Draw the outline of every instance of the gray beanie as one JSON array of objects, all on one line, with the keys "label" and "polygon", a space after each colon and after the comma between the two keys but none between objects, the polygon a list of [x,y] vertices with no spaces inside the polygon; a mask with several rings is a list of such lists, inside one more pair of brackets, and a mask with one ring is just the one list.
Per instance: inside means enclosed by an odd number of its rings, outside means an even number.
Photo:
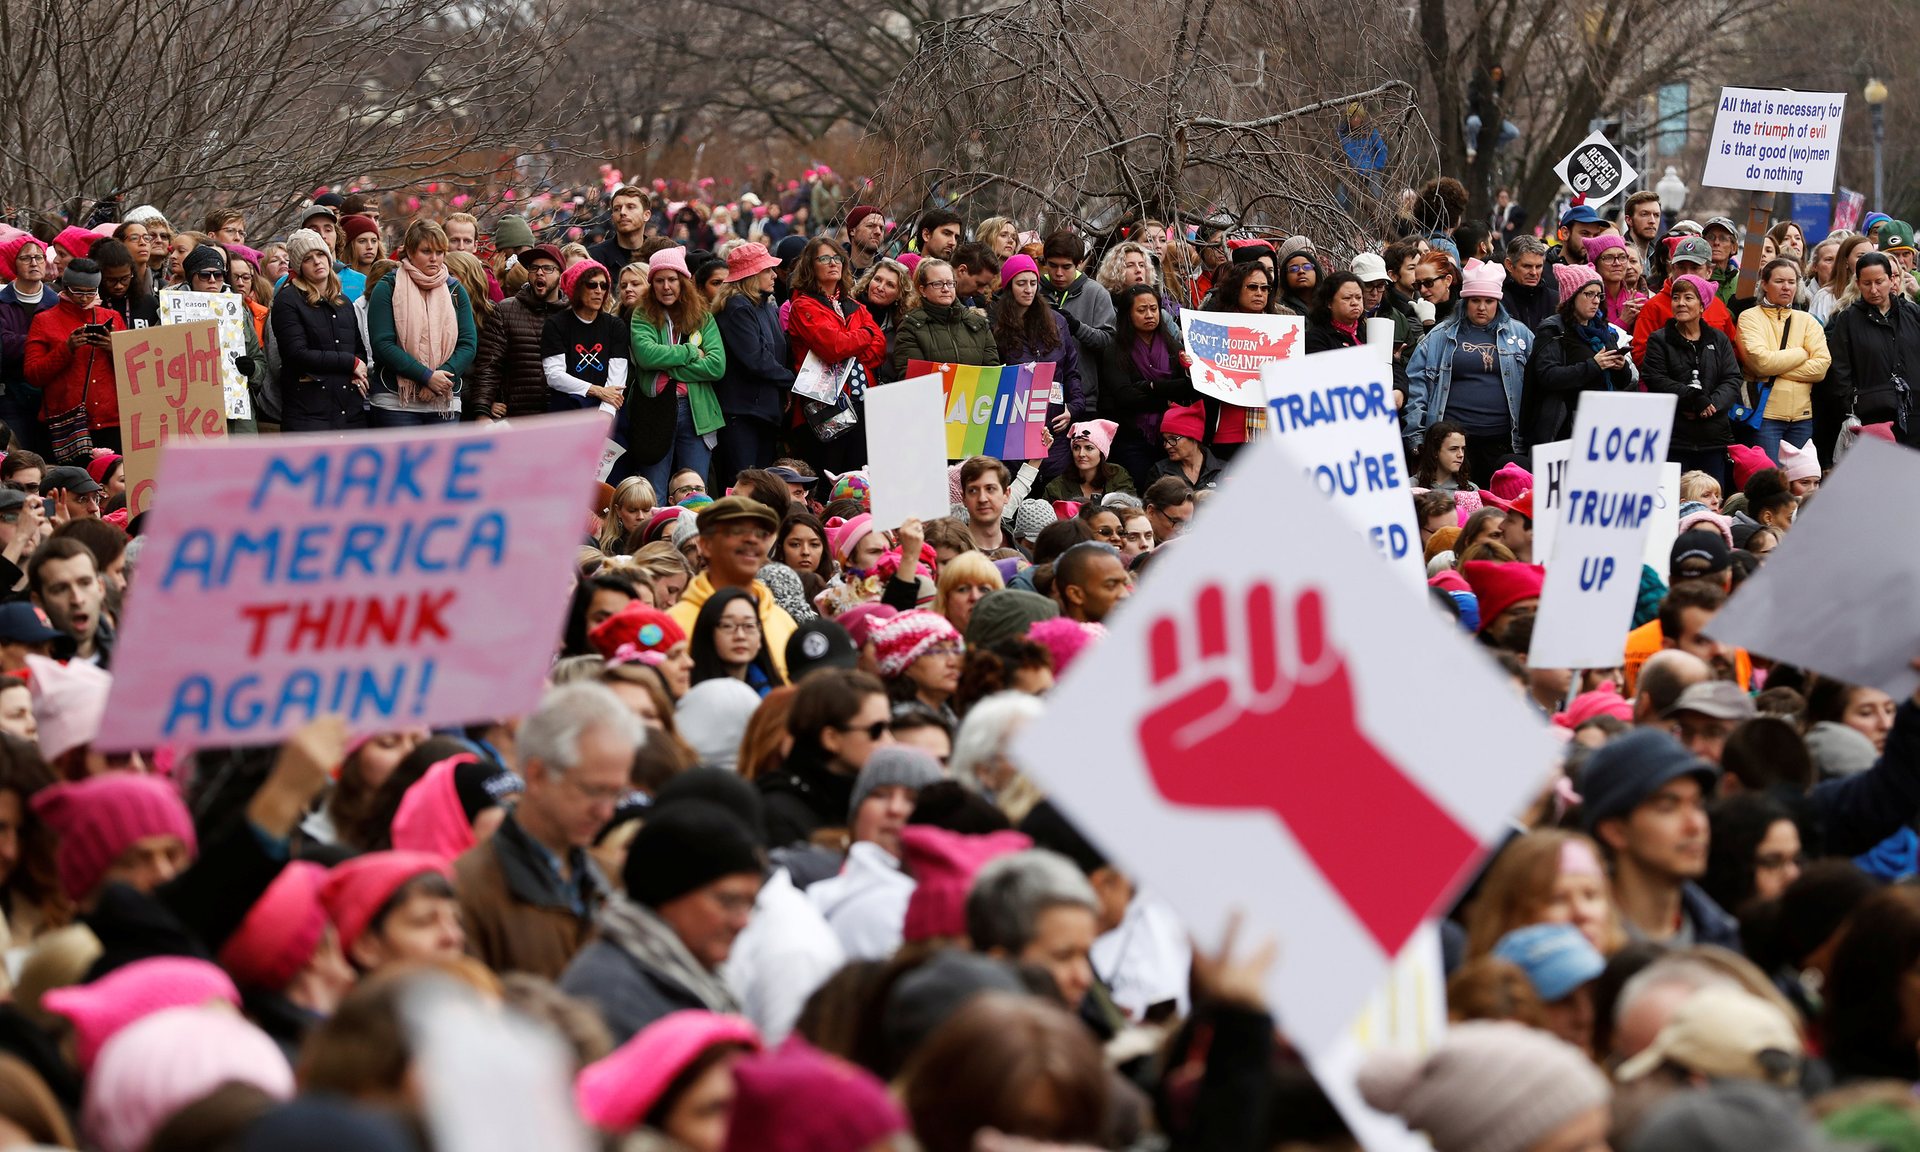
[{"label": "gray beanie", "polygon": [[315,252],[325,253],[331,261],[333,254],[332,249],[318,232],[303,227],[293,231],[286,241],[287,252],[290,265],[296,275],[307,257]]},{"label": "gray beanie", "polygon": [[977,602],[969,620],[965,638],[970,648],[991,647],[1001,641],[1023,635],[1032,624],[1059,616],[1059,608],[1056,602],[1035,592],[1018,589],[1005,589],[989,593]]},{"label": "gray beanie", "polygon": [[671,533],[671,543],[676,551],[682,551],[688,541],[696,537],[699,533],[697,518],[691,515],[682,514],[677,519]]},{"label": "gray beanie", "polygon": [[866,798],[877,789],[887,787],[903,787],[918,791],[945,778],[939,762],[921,748],[892,744],[878,747],[870,755],[853,788],[848,813],[849,822]]},{"label": "gray beanie", "polygon": [[1584,1053],[1547,1033],[1511,1022],[1469,1022],[1450,1028],[1444,1040],[1424,1058],[1393,1050],[1376,1051],[1366,1059],[1357,1076],[1360,1095],[1373,1108],[1403,1117],[1410,1128],[1427,1134],[1436,1152],[1525,1152],[1567,1121],[1592,1108],[1606,1106],[1611,1094],[1609,1082]]},{"label": "gray beanie", "polygon": [[1015,509],[1011,518],[1014,526],[1013,534],[1018,540],[1029,541],[1035,540],[1043,529],[1059,519],[1051,504],[1043,499],[1028,499],[1020,502]]},{"label": "gray beanie", "polygon": [[1846,724],[1830,721],[1822,721],[1814,724],[1805,737],[1807,749],[1822,779],[1853,775],[1870,769],[1879,757],[1870,738]]}]

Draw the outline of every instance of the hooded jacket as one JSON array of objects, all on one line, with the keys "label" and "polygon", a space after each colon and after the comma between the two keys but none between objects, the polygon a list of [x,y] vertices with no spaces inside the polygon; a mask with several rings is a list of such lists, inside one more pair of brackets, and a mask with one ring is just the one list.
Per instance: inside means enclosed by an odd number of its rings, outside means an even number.
[{"label": "hooded jacket", "polygon": [[28,332],[24,364],[26,383],[42,392],[40,415],[43,421],[80,406],[85,401],[90,429],[119,429],[118,398],[110,351],[98,347],[70,347],[69,338],[76,329],[88,324],[104,325],[113,331],[124,331],[124,325],[113,309],[96,306],[83,308],[62,297],[55,305],[35,315]]},{"label": "hooded jacket", "polygon": [[1097,412],[1104,370],[1104,352],[1116,343],[1117,317],[1111,294],[1096,280],[1082,273],[1064,290],[1056,290],[1042,280],[1041,294],[1067,318],[1069,330],[1081,352],[1081,375],[1085,409]]},{"label": "hooded jacket", "polygon": [[923,361],[938,364],[999,365],[1001,361],[988,318],[980,312],[957,304],[924,303],[901,320],[893,341],[888,367],[890,379],[905,379],[909,361]]},{"label": "hooded jacket", "polygon": [[509,420],[549,412],[549,389],[542,364],[542,339],[547,319],[568,307],[562,299],[542,299],[529,284],[498,305],[479,334],[468,404],[484,417],[495,403],[505,403]]},{"label": "hooded jacket", "polygon": [[[772,594],[764,583],[756,579],[750,586],[759,614],[762,634],[772,663],[784,679],[787,675],[784,659],[787,644],[797,627],[791,616],[775,602]],[[667,612],[687,635],[691,636],[701,608],[714,593],[715,588],[708,573],[703,572],[691,581],[681,597]]]},{"label": "hooded jacket", "polygon": [[841,942],[849,960],[886,960],[900,947],[907,904],[917,883],[903,871],[900,861],[875,842],[861,841],[850,845],[844,868],[837,876],[816,882],[806,892]]}]

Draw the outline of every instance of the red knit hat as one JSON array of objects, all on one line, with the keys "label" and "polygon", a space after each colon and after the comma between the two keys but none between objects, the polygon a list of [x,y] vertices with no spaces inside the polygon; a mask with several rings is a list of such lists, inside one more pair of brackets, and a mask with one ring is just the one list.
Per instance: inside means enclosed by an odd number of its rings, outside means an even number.
[{"label": "red knit hat", "polygon": [[190,814],[173,784],[153,777],[128,773],[108,773],[76,782],[55,784],[38,792],[32,801],[36,816],[58,834],[57,868],[63,888],[70,898],[78,901],[97,888],[112,864],[138,840],[156,836],[177,836],[192,853],[198,849]]},{"label": "red knit hat", "polygon": [[634,601],[592,629],[588,640],[604,659],[612,659],[622,647],[630,645],[638,650],[665,653],[687,639],[685,632],[668,614],[642,602]]},{"label": "red knit hat", "polygon": [[437,856],[419,852],[385,851],[370,853],[345,862],[332,869],[321,889],[320,900],[336,926],[342,951],[349,951],[373,918],[401,886],[423,874],[448,875],[448,864]]},{"label": "red knit hat", "polygon": [[86,465],[86,470],[91,478],[97,483],[104,485],[112,469],[122,461],[123,457],[119,454],[107,451],[95,455]]},{"label": "red knit hat", "polygon": [[1464,575],[1479,603],[1480,630],[1484,630],[1495,619],[1521,600],[1540,597],[1544,582],[1544,565],[1512,562],[1484,561],[1469,561],[1464,566]]},{"label": "red knit hat", "polygon": [[90,983],[48,991],[42,999],[43,1008],[72,1021],[81,1072],[89,1072],[101,1048],[118,1032],[154,1013],[170,1008],[199,1005],[219,999],[240,1008],[241,996],[226,972],[204,960],[179,956],[161,956],[138,961],[117,969]]},{"label": "red knit hat", "polygon": [[999,831],[982,835],[966,835],[929,825],[910,825],[901,830],[904,869],[917,881],[910,898],[903,923],[903,939],[907,942],[966,935],[965,904],[975,876],[986,863],[1000,856],[1030,849],[1033,840],[1020,832]]},{"label": "red knit hat", "polygon": [[101,238],[87,229],[69,226],[60,231],[53,240],[53,244],[67,252],[72,258],[87,258],[91,245]]},{"label": "red knit hat", "polygon": [[891,1136],[908,1131],[908,1119],[883,1082],[866,1070],[815,1049],[797,1037],[789,1039],[780,1049],[740,1061],[734,1068],[736,1098],[724,1152],[860,1152]]},{"label": "red knit hat", "polygon": [[1179,435],[1196,440],[1205,439],[1205,419],[1202,404],[1197,402],[1188,406],[1170,405],[1161,419],[1161,433]]},{"label": "red knit hat", "polygon": [[239,929],[220,950],[218,960],[240,985],[275,992],[284,989],[315,954],[329,921],[319,896],[328,872],[322,865],[309,861],[290,861],[247,914]]},{"label": "red knit hat", "polygon": [[345,216],[340,223],[346,238],[349,243],[360,235],[379,235],[379,226],[369,217],[359,214]]},{"label": "red knit hat", "polygon": [[870,635],[875,647],[876,661],[881,676],[890,678],[902,675],[917,660],[941,644],[964,647],[964,641],[958,630],[943,616],[928,610],[915,609],[898,615],[873,629]]}]

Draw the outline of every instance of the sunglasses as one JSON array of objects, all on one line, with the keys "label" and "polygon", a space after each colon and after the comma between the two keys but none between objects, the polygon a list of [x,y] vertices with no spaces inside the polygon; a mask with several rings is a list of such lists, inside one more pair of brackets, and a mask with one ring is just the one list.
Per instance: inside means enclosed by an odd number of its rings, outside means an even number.
[{"label": "sunglasses", "polygon": [[1420,278],[1416,280],[1416,284],[1421,288],[1428,289],[1445,280],[1450,278],[1443,275],[1429,278]]},{"label": "sunglasses", "polygon": [[871,741],[877,741],[891,730],[891,720],[881,720],[865,726],[850,726],[834,725],[841,731],[849,733],[864,733]]}]

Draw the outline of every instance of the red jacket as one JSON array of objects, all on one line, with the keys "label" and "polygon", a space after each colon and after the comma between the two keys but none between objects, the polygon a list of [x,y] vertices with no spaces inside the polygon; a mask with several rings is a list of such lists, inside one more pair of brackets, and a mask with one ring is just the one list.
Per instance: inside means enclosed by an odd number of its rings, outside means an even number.
[{"label": "red jacket", "polygon": [[118,429],[118,397],[110,350],[93,347],[70,348],[68,338],[75,329],[89,323],[105,325],[114,331],[124,330],[125,326],[114,309],[98,306],[81,309],[62,296],[55,305],[36,315],[29,329],[25,357],[26,382],[44,392],[40,415],[44,421],[79,405],[85,395],[90,429]]},{"label": "red jacket", "polygon": [[797,371],[809,352],[815,352],[828,366],[856,356],[867,372],[870,383],[879,383],[879,370],[887,355],[887,337],[864,307],[850,297],[842,296],[842,307],[852,307],[844,321],[819,295],[797,294],[791,300],[787,323],[793,365]]},{"label": "red jacket", "polygon": [[[1636,365],[1643,365],[1648,341],[1652,334],[1662,329],[1673,317],[1671,286],[1649,297],[1643,306],[1636,323],[1632,339],[1631,355]],[[1743,359],[1742,347],[1737,327],[1726,304],[1715,297],[1708,302],[1704,317],[1705,324],[1718,329],[1729,337],[1738,358]]]}]

